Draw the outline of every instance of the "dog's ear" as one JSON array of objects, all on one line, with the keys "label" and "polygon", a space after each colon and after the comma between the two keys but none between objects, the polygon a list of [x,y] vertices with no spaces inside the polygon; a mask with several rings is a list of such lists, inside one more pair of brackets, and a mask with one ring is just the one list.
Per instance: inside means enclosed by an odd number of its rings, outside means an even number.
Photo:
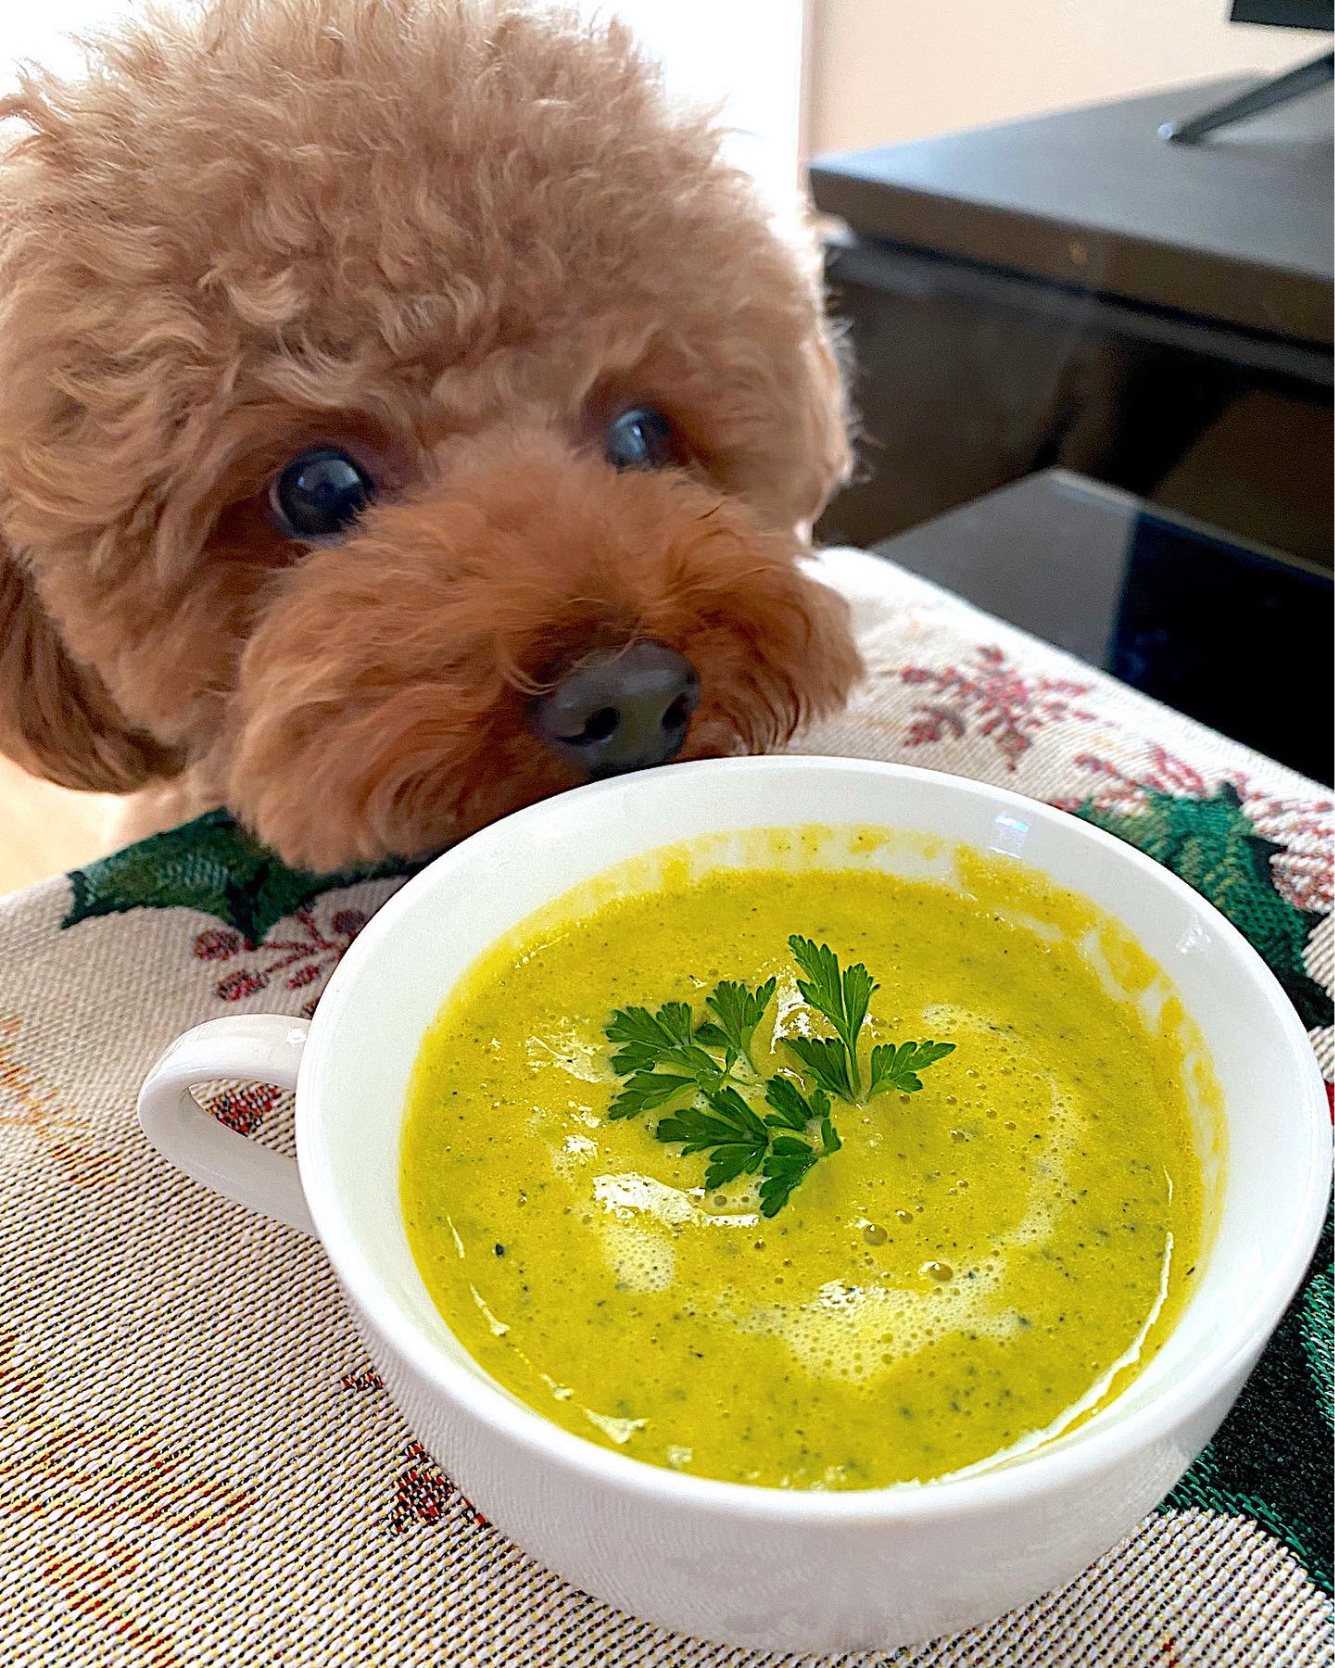
[{"label": "dog's ear", "polygon": [[75,664],[37,596],[31,580],[0,534],[0,750],[33,773],[70,788],[119,793],[138,788],[151,779],[178,773],[181,761],[149,735],[129,728],[96,672]]}]

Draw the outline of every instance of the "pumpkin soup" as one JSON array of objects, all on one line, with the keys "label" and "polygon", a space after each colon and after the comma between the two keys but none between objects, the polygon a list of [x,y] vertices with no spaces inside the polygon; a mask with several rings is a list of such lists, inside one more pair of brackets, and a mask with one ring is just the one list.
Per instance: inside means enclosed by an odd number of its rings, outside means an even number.
[{"label": "pumpkin soup", "polygon": [[1016,862],[960,850],[948,879],[811,863],[776,833],[774,861],[705,871],[664,858],[650,885],[563,899],[492,948],[452,994],[422,1045],[403,1138],[400,1191],[409,1240],[424,1282],[452,1331],[496,1381],[564,1427],[637,1458],[714,1478],[796,1488],[859,1488],[928,1480],[1017,1454],[1069,1428],[1118,1391],[1151,1356],[1183,1302],[1202,1241],[1203,1179],[1188,1101],[1187,1026],[1157,970],[1113,922]]}]

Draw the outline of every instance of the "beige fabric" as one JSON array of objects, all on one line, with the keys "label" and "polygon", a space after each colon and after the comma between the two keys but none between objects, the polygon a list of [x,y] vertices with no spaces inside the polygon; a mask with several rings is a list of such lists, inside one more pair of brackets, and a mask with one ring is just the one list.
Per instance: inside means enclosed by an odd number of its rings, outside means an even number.
[{"label": "beige fabric", "polygon": [[[368,1367],[317,1245],[201,1190],[148,1152],[133,1118],[135,1087],[162,1046],[187,1025],[227,1012],[303,1010],[350,936],[348,909],[372,910],[396,885],[384,880],[326,894],[251,950],[220,941],[217,921],[186,908],[138,909],[62,926],[71,894],[61,879],[0,903],[0,1664],[163,1668],[219,1663],[392,1668],[431,1664],[533,1668],[760,1668],[767,1658],[670,1637],[610,1611],[540,1570],[481,1522],[420,1450]],[[901,759],[1002,783],[1045,799],[1133,802],[1145,783],[1234,781],[1259,822],[1290,848],[1276,863],[1277,881],[1308,908],[1329,907],[1330,799],[1311,784],[1178,718],[887,565],[848,555],[827,569],[855,599],[872,678],[846,717],[805,738],[802,749]],[[1195,1511],[1155,1517],[1069,1588],[969,1636],[893,1655],[830,1659],[979,1668],[1313,1665],[1330,1661],[1328,1605],[1292,1555],[1248,1520]],[[282,1147],[290,1139],[290,1107],[271,1091],[220,1086],[210,1099],[217,1114]],[[252,995],[228,979],[279,966]],[[1329,926],[1313,953],[1330,957]]]}]

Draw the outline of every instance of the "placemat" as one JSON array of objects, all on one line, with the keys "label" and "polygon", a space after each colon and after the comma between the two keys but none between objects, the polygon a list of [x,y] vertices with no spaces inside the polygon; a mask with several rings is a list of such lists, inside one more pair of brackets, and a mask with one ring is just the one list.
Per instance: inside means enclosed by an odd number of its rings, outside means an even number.
[{"label": "placemat", "polygon": [[[133,1115],[137,1085],[162,1046],[191,1023],[230,1012],[310,1013],[337,958],[402,876],[320,877],[286,871],[219,812],[0,903],[0,1663],[165,1668],[212,1663],[530,1668],[773,1668],[798,1662],[674,1637],[618,1614],[538,1568],[482,1519],[401,1421],[362,1351],[318,1245],[202,1190],[149,1152]],[[1174,869],[1233,919],[1271,965],[1308,1027],[1329,1083],[1332,1072],[1331,796],[1323,789],[1176,715],[882,560],[834,551],[823,572],[853,599],[870,678],[845,715],[803,736],[797,750],[903,760],[1008,786],[1103,825]],[[1309,1277],[1234,1413],[1165,1505],[1069,1587],[971,1633],[898,1651],[824,1658],[829,1668],[891,1663],[977,1668],[1252,1668],[1331,1661],[1332,1259],[1329,1229]],[[266,1087],[218,1085],[211,1113],[254,1139],[291,1150],[289,1101]]]}]

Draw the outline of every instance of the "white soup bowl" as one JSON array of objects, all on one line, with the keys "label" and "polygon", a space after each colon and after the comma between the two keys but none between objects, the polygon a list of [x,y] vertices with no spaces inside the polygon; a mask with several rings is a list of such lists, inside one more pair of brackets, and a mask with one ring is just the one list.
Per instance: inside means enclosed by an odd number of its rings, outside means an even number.
[{"label": "white soup bowl", "polygon": [[[139,1108],[145,1134],[169,1159],[214,1189],[321,1239],[372,1358],[411,1428],[481,1512],[536,1559],[592,1594],[653,1623],[738,1646],[805,1652],[894,1647],[987,1620],[1070,1579],[1125,1535],[1173,1486],[1227,1413],[1302,1277],[1317,1238],[1330,1178],[1330,1130],[1322,1084],[1305,1034],[1280,986],[1235,928],[1184,883],[1131,847],[1071,816],[990,786],[911,768],[852,760],[786,757],[684,764],[578,789],[515,814],[464,841],[408,882],[370,921],[335,972],[311,1024],[268,1015],[223,1019],[197,1027],[168,1049],[144,1085]],[[1129,930],[1167,975],[1200,1032],[1222,1089],[1226,1160],[1217,1190],[1217,1225],[1192,1297],[1159,1352],[1128,1388],[1080,1429],[1014,1462],[954,1480],[857,1492],[799,1492],[718,1482],[648,1465],[566,1432],[498,1386],[456,1341],[427,1294],[410,1251],[399,1206],[399,1156],[408,1082],[424,1034],[455,982],[503,934],[567,890],[659,847],[705,836],[815,822],[917,831],[1025,863],[1087,898]],[[210,1120],[189,1093],[192,1083],[245,1078],[296,1087],[296,1165]]]}]

